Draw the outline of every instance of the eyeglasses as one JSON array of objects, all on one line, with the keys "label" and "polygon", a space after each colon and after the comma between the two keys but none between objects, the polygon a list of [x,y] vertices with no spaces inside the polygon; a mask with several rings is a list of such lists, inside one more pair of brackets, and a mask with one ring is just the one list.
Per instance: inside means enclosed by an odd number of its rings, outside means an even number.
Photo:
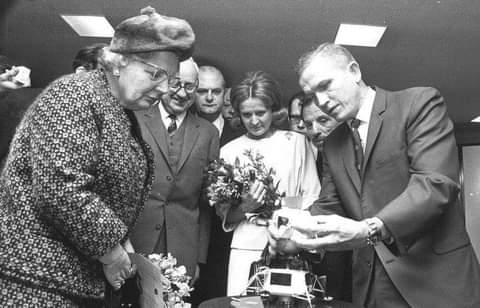
[{"label": "eyeglasses", "polygon": [[198,86],[198,81],[197,79],[195,83],[187,82],[182,82],[180,78],[176,77],[169,80],[169,86],[170,90],[174,93],[171,94],[175,94],[177,93],[183,88],[187,94],[193,94],[197,88]]},{"label": "eyeglasses", "polygon": [[162,82],[168,79],[169,84],[170,84],[170,80],[173,78],[168,75],[167,71],[162,68],[161,68],[154,64],[137,57],[134,57],[134,60],[140,62],[153,68],[152,72],[151,70],[147,71],[150,75],[150,79],[155,82]]}]

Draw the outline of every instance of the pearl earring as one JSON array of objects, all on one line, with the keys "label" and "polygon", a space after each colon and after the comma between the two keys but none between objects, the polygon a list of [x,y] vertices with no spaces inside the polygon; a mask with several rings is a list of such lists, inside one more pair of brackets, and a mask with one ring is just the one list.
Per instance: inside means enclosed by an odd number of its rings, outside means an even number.
[{"label": "pearl earring", "polygon": [[118,69],[114,69],[113,71],[113,75],[117,77],[120,75],[119,72],[119,70]]}]

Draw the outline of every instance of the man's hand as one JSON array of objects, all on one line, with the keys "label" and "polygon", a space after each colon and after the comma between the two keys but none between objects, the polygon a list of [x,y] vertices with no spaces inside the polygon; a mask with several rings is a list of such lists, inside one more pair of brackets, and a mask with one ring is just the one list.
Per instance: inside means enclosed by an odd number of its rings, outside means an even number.
[{"label": "man's hand", "polygon": [[307,250],[318,249],[324,249],[332,251],[347,250],[356,248],[366,246],[366,240],[368,236],[368,225],[363,221],[357,221],[337,215],[318,215],[316,216],[305,217],[301,220],[292,220],[289,225],[307,236],[299,236],[294,233],[290,239],[298,246]]}]

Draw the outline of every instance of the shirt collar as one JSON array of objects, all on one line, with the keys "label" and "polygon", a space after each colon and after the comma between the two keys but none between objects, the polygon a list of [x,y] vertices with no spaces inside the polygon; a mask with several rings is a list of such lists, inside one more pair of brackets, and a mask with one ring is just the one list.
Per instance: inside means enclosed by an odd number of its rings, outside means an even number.
[{"label": "shirt collar", "polygon": [[373,89],[369,87],[365,98],[362,103],[356,116],[357,119],[361,121],[360,123],[363,124],[368,124],[370,121],[372,111],[375,97],[376,93]]},{"label": "shirt collar", "polygon": [[[158,105],[159,110],[161,115],[162,120],[166,126],[167,128],[171,120],[169,117],[170,114],[166,111],[161,101]],[[178,115],[176,115],[177,119],[176,120],[177,126],[180,127],[186,115],[187,111],[184,111],[184,112]]]},{"label": "shirt collar", "polygon": [[221,113],[212,123],[217,129],[219,133],[219,136],[222,133],[224,125],[225,122],[223,117]]}]

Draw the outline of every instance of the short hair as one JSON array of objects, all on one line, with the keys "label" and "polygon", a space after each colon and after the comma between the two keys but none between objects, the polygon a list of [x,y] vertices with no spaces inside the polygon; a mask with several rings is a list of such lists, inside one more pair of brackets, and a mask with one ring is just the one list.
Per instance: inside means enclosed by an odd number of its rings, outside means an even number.
[{"label": "short hair", "polygon": [[305,98],[305,93],[301,91],[296,93],[290,98],[290,99],[288,103],[288,113],[290,116],[291,112],[291,107],[294,101],[296,100],[300,100],[302,105]]},{"label": "short hair", "polygon": [[320,45],[313,50],[307,52],[300,57],[298,61],[295,69],[299,77],[316,56],[320,55],[324,55],[335,59],[338,63],[346,66],[353,61],[354,62],[358,63],[351,53],[345,47],[329,42]]},{"label": "short hair", "polygon": [[241,122],[239,117],[240,111],[240,104],[250,98],[258,98],[264,103],[266,107],[272,110],[272,126],[278,128],[283,128],[286,124],[286,120],[288,116],[288,112],[282,103],[282,96],[279,84],[268,74],[262,71],[255,71],[251,72],[248,72],[243,80],[231,90],[231,104],[236,113],[232,121],[238,126]]},{"label": "short hair", "polygon": [[83,66],[87,70],[92,70],[98,68],[99,59],[101,55],[103,48],[108,45],[104,43],[96,43],[98,44],[93,44],[82,48],[78,51],[73,61],[72,66],[74,72],[78,67]]},{"label": "short hair", "polygon": [[203,73],[213,73],[218,74],[221,78],[222,82],[222,86],[225,90],[226,86],[226,82],[224,77],[221,71],[215,67],[213,66],[201,66],[199,69],[199,76]]},{"label": "short hair", "polygon": [[305,94],[303,101],[302,100],[301,112],[301,116],[303,120],[303,113],[305,108],[313,104],[317,105],[318,107],[317,98],[315,95],[316,94],[307,94],[306,96]]}]

